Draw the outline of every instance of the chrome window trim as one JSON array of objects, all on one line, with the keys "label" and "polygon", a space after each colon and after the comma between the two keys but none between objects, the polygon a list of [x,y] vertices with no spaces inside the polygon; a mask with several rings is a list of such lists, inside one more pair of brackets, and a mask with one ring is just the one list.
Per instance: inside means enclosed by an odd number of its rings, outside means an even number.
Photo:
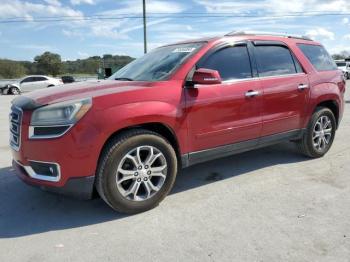
[{"label": "chrome window trim", "polygon": [[278,75],[272,76],[256,77],[240,79],[235,79],[222,81],[223,85],[224,84],[228,83],[227,84],[239,82],[243,82],[257,80],[271,79],[280,78],[284,78],[288,77],[299,76],[306,75],[306,73],[294,73],[296,74],[292,74]]},{"label": "chrome window trim", "polygon": [[57,173],[58,173],[57,177],[51,177],[44,175],[38,174],[34,171],[32,167],[28,166],[26,166],[15,160],[14,160],[17,164],[21,166],[31,178],[44,181],[53,182],[59,182],[61,178],[61,169],[59,164],[57,163],[52,162],[48,162],[33,160],[27,160],[31,162],[32,162],[48,164],[55,165],[57,169]]},{"label": "chrome window trim", "polygon": [[[294,74],[278,75],[274,76],[256,77],[240,79],[234,79],[222,81],[221,84],[214,84],[217,85],[225,85],[232,84],[236,83],[253,81],[258,80],[271,79],[275,79],[297,76],[305,76],[308,74],[304,73],[296,73]],[[203,86],[207,87],[212,85],[207,85],[195,84],[194,87],[197,88],[202,88]]]},{"label": "chrome window trim", "polygon": [[[74,125],[75,124],[71,124],[67,125],[60,125],[42,126],[29,126],[28,138],[31,139],[35,140],[36,139],[47,139],[58,138],[64,136],[67,132],[71,131],[70,130]],[[69,126],[67,130],[64,132],[60,134],[56,135],[34,135],[34,129],[38,127],[38,128],[43,127],[61,127],[63,126]]]}]

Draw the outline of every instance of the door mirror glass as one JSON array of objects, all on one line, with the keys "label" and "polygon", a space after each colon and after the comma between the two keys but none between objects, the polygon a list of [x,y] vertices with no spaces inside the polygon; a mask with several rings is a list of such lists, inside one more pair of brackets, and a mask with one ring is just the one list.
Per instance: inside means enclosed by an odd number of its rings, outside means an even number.
[{"label": "door mirror glass", "polygon": [[216,70],[207,69],[203,68],[199,68],[201,69],[197,69],[194,73],[192,79],[193,84],[200,84],[207,85],[216,84],[220,84],[222,81],[219,72]]}]

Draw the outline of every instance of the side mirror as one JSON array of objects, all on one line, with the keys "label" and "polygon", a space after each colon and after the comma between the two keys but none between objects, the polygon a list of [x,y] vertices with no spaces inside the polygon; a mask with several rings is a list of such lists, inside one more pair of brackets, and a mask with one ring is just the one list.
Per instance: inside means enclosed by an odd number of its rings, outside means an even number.
[{"label": "side mirror", "polygon": [[219,72],[216,70],[207,69],[203,68],[199,68],[201,69],[197,69],[194,73],[192,79],[193,84],[201,84],[205,85],[220,84],[222,81]]}]

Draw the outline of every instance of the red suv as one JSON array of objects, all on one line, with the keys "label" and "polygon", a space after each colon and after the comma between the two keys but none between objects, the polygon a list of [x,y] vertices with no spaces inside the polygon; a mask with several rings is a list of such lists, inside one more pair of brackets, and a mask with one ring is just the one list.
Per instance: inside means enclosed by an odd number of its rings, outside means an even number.
[{"label": "red suv", "polygon": [[297,143],[302,153],[313,158],[322,157],[330,148],[343,113],[344,103],[345,81],[342,74],[323,46],[305,37],[266,35],[239,32],[217,37],[183,42],[158,48],[122,68],[107,80],[82,82],[30,93],[14,100],[10,117],[11,143],[13,158],[13,165],[21,179],[30,184],[49,190],[87,198],[93,197],[94,188],[113,209],[122,212],[135,213],[154,208],[171,190],[179,169],[202,162],[288,140]]}]

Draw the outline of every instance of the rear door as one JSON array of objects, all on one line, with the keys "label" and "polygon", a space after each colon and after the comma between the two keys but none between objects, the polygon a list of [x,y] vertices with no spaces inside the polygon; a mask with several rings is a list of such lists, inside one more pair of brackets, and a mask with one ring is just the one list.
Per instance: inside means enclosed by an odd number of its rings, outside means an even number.
[{"label": "rear door", "polygon": [[38,76],[39,77],[35,77],[35,81],[36,80],[34,89],[39,89],[46,88],[49,84],[49,83],[48,79],[44,77]]},{"label": "rear door", "polygon": [[283,132],[301,129],[303,122],[303,118],[305,117],[307,108],[307,102],[309,98],[309,81],[300,64],[296,58],[285,44],[281,42],[259,41],[254,42],[254,50],[260,82],[262,88],[264,93],[263,98],[262,123],[262,137]]},{"label": "rear door", "polygon": [[[185,89],[186,98],[187,116],[189,131],[190,151],[197,151],[254,139],[259,137],[262,125],[261,118],[261,110],[262,92],[259,85],[259,80],[254,75],[250,60],[250,56],[246,44],[242,43],[234,46],[230,45],[221,46],[213,49],[198,62],[197,68],[203,68],[217,70],[222,78],[222,83],[213,85],[196,85],[195,88],[189,88]],[[258,143],[254,140],[248,146],[253,146]],[[256,95],[249,96],[249,93],[256,92]]]}]

